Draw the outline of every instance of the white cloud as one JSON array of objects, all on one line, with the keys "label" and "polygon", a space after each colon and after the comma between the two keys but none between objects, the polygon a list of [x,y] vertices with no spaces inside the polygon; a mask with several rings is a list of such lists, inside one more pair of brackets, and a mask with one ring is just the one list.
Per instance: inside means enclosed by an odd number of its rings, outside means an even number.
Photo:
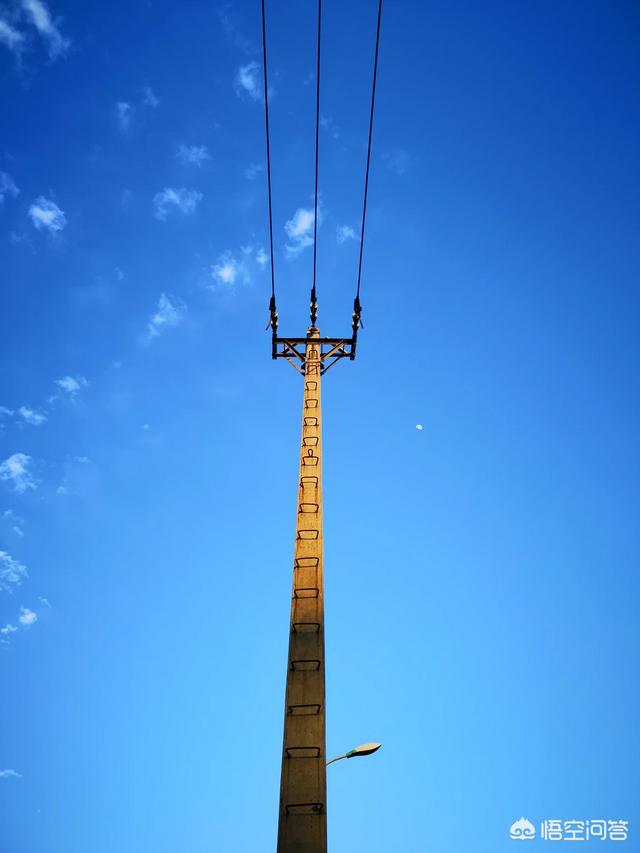
[{"label": "white cloud", "polygon": [[64,229],[67,222],[64,212],[60,209],[56,203],[41,196],[30,206],[29,211],[33,224],[37,230],[46,229],[52,234],[56,234]]},{"label": "white cloud", "polygon": [[47,598],[45,597],[39,596],[38,599],[43,605],[50,609],[51,609],[51,605]]},{"label": "white cloud", "polygon": [[53,20],[49,11],[45,4],[40,0],[23,0],[22,4],[23,8],[42,37],[47,41],[50,59],[54,59],[63,55],[68,49],[70,45],[70,40],[63,37]]},{"label": "white cloud", "polygon": [[240,66],[235,79],[235,87],[236,93],[240,96],[246,93],[254,100],[260,100],[262,96],[260,81],[259,67],[257,62],[253,61],[245,65]]},{"label": "white cloud", "polygon": [[423,429],[423,425],[421,424],[416,424],[415,428],[417,429],[415,430],[422,431]]},{"label": "white cloud", "polygon": [[193,145],[192,146],[180,145],[176,156],[183,165],[195,165],[201,168],[203,161],[210,159],[206,146],[202,145],[201,146]]},{"label": "white cloud", "polygon": [[269,257],[266,252],[264,248],[260,247],[256,254],[256,261],[261,269],[265,269],[269,261]]},{"label": "white cloud", "polygon": [[411,155],[405,150],[400,148],[389,151],[383,154],[383,158],[389,170],[394,172],[398,175],[403,175],[409,167],[412,161]]},{"label": "white cloud", "polygon": [[82,376],[66,376],[62,378],[55,380],[55,384],[62,390],[72,396],[75,396],[82,387],[87,387],[89,384],[88,380]]},{"label": "white cloud", "polygon": [[155,195],[153,200],[154,206],[154,216],[161,221],[165,221],[171,208],[174,208],[184,215],[192,214],[203,197],[202,193],[195,190],[182,188],[166,188]]},{"label": "white cloud", "polygon": [[14,412],[8,408],[3,406],[0,406],[0,417],[10,417],[14,415]]},{"label": "white cloud", "polygon": [[12,178],[5,172],[0,172],[0,206],[4,204],[5,197],[8,196],[15,197],[19,194],[19,190]]},{"label": "white cloud", "polygon": [[35,489],[37,484],[29,469],[31,462],[31,457],[23,453],[15,453],[0,464],[0,480],[10,481],[18,493],[23,493],[29,489]]},{"label": "white cloud", "polygon": [[16,771],[12,769],[6,769],[4,770],[0,770],[0,778],[22,778],[20,774]]},{"label": "white cloud", "polygon": [[212,268],[211,275],[217,283],[230,286],[234,285],[238,276],[239,270],[238,261],[226,252]]},{"label": "white cloud", "polygon": [[149,106],[154,108],[158,107],[160,102],[158,98],[151,88],[147,86],[141,89],[143,97],[143,101],[144,105]]},{"label": "white cloud", "polygon": [[249,180],[254,180],[258,174],[265,170],[265,164],[261,162],[262,163],[253,163],[246,167],[244,171],[245,177]]},{"label": "white cloud", "polygon": [[37,614],[33,611],[26,607],[21,606],[19,620],[20,624],[26,627],[29,627],[37,622],[38,618]]},{"label": "white cloud", "polygon": [[19,585],[28,574],[25,566],[6,552],[0,549],[0,591],[7,592],[11,592],[14,587]]},{"label": "white cloud", "polygon": [[[290,242],[285,245],[285,254],[289,257],[295,257],[304,249],[313,245],[314,213],[312,209],[299,208],[294,214],[292,218],[285,223],[285,231]],[[319,213],[318,220],[319,225],[321,220]]]},{"label": "white cloud", "polygon": [[[3,637],[8,636],[19,629],[11,623],[7,623],[4,627],[0,628],[0,633]],[[0,772],[0,778],[2,778],[2,772]],[[5,772],[7,771],[2,771]]]},{"label": "white cloud", "polygon": [[161,293],[156,310],[149,320],[147,326],[149,340],[160,335],[167,329],[179,325],[183,320],[186,312],[186,308],[180,300],[174,297],[170,297],[163,293]]},{"label": "white cloud", "polygon": [[25,36],[5,20],[0,18],[0,43],[4,44],[9,50],[18,55],[25,42]]},{"label": "white cloud", "polygon": [[337,226],[336,232],[336,236],[338,244],[342,244],[349,240],[358,241],[358,237],[353,227],[347,225]]},{"label": "white cloud", "polygon": [[38,412],[26,406],[21,406],[18,411],[19,413],[26,422],[32,425],[37,426],[41,425],[47,421],[47,417],[44,413]]},{"label": "white cloud", "polygon": [[116,118],[120,132],[124,134],[128,133],[132,123],[134,114],[134,108],[127,102],[121,101],[116,104]]}]

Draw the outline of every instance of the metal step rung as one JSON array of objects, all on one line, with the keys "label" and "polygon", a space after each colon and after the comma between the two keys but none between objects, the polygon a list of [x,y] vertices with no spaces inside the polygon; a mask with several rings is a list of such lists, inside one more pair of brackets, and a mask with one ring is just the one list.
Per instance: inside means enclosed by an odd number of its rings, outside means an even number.
[{"label": "metal step rung", "polygon": [[317,409],[318,407],[318,399],[316,398],[307,398],[305,401],[305,409]]},{"label": "metal step rung", "polygon": [[294,598],[298,599],[319,598],[319,588],[315,587],[301,587],[294,589]]},{"label": "metal step rung", "polygon": [[319,715],[321,707],[320,703],[314,703],[310,704],[305,704],[289,705],[287,709],[288,715],[302,716],[315,715]]},{"label": "metal step rung", "polygon": [[305,416],[303,421],[304,427],[318,427],[318,418],[314,416]]},{"label": "metal step rung", "polygon": [[321,754],[321,747],[317,746],[294,746],[285,748],[285,752],[290,759],[300,759],[319,758]]},{"label": "metal step rung", "polygon": [[301,502],[299,506],[299,514],[317,514],[319,510],[319,504],[314,502]]},{"label": "metal step rung", "polygon": [[304,815],[321,815],[324,811],[324,804],[317,802],[312,802],[308,803],[301,803],[285,804],[285,812],[287,816]]},{"label": "metal step rung", "polygon": [[319,529],[299,529],[297,538],[301,540],[317,540],[319,537]]},{"label": "metal step rung", "polygon": [[321,666],[321,661],[318,659],[299,659],[290,661],[290,667],[292,671],[319,671]]},{"label": "metal step rung", "polygon": [[318,486],[319,479],[317,476],[305,475],[301,477],[300,486],[302,488],[308,487],[311,488],[317,488]]},{"label": "metal step rung", "polygon": [[319,633],[321,625],[317,622],[293,622],[292,627],[293,633]]},{"label": "metal step rung", "polygon": [[302,441],[303,447],[316,447],[319,442],[319,436],[309,436],[307,437],[303,437]]},{"label": "metal step rung", "polygon": [[312,568],[318,568],[319,564],[319,557],[312,556],[308,557],[295,557],[295,569]]},{"label": "metal step rung", "polygon": [[313,380],[305,382],[305,390],[310,391],[316,391],[318,386],[317,381]]},{"label": "metal step rung", "polygon": [[313,467],[318,465],[319,457],[314,455],[311,449],[310,449],[307,455],[302,457],[301,461],[303,466],[308,466]]}]

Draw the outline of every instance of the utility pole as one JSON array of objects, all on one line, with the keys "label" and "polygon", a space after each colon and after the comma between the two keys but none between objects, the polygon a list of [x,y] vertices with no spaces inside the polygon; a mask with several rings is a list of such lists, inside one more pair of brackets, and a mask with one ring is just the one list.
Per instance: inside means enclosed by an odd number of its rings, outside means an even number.
[{"label": "utility pole", "polygon": [[[326,798],[325,676],[322,478],[321,378],[332,365],[342,358],[354,359],[359,319],[354,313],[354,329],[352,338],[321,338],[316,325],[309,326],[306,338],[280,338],[276,337],[277,319],[273,326],[272,357],[287,359],[303,377],[304,382],[297,511],[286,687],[277,853],[327,853]],[[315,299],[312,305],[312,324],[316,320]]]}]

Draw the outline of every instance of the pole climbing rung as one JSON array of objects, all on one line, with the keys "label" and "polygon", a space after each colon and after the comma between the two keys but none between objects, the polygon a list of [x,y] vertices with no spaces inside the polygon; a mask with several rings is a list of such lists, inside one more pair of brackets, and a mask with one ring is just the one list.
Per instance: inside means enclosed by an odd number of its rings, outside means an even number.
[{"label": "pole climbing rung", "polygon": [[301,488],[309,487],[318,488],[318,476],[305,475],[301,477],[300,484]]},{"label": "pole climbing rung", "polygon": [[315,556],[311,556],[307,557],[295,557],[295,568],[299,569],[306,568],[318,568],[319,564],[319,557]]},{"label": "pole climbing rung", "polygon": [[299,529],[298,532],[298,540],[317,540],[319,536],[319,530],[315,529]]},{"label": "pole climbing rung", "polygon": [[319,715],[321,706],[319,703],[312,703],[310,704],[306,704],[288,705],[288,714],[295,716],[302,716]]},{"label": "pole climbing rung", "polygon": [[320,670],[321,664],[321,660],[317,659],[296,659],[298,660],[291,660],[290,667],[292,671],[316,671]]},{"label": "pole climbing rung", "polygon": [[316,622],[293,622],[292,627],[293,633],[319,633],[321,627],[320,623]]},{"label": "pole climbing rung", "polygon": [[319,588],[315,587],[302,587],[294,589],[294,597],[299,599],[304,598],[318,598],[319,594]]},{"label": "pole climbing rung", "polygon": [[317,746],[296,746],[284,748],[288,758],[293,759],[299,759],[318,758],[321,754],[321,747]]}]

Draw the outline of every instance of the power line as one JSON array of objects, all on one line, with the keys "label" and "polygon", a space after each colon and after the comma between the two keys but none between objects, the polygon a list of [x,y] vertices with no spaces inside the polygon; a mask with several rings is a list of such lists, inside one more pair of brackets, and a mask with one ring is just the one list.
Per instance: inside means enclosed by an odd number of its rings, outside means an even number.
[{"label": "power line", "polygon": [[314,327],[317,319],[316,283],[317,263],[317,233],[318,211],[318,184],[319,162],[319,130],[320,108],[320,67],[321,45],[321,20],[322,0],[318,0],[317,54],[316,91],[316,121],[315,144],[315,176],[314,199],[314,231],[313,254],[313,283],[311,293],[311,322]]},{"label": "power line", "polygon": [[275,287],[275,276],[273,242],[272,205],[271,173],[270,160],[270,143],[268,97],[267,60],[265,6],[265,0],[262,0],[262,30],[263,52],[263,69],[266,137],[267,170],[268,192],[269,226],[271,282],[270,317],[270,324],[274,333],[277,331],[278,317],[276,310]]},{"label": "power line", "polygon": [[360,318],[361,308],[359,299],[360,295],[363,251],[365,232],[369,174],[372,143],[372,137],[374,113],[379,48],[381,21],[382,0],[379,0],[373,77],[368,144],[364,192],[360,247],[357,283],[357,290],[354,302],[354,334],[357,334],[357,330],[360,323]]}]

